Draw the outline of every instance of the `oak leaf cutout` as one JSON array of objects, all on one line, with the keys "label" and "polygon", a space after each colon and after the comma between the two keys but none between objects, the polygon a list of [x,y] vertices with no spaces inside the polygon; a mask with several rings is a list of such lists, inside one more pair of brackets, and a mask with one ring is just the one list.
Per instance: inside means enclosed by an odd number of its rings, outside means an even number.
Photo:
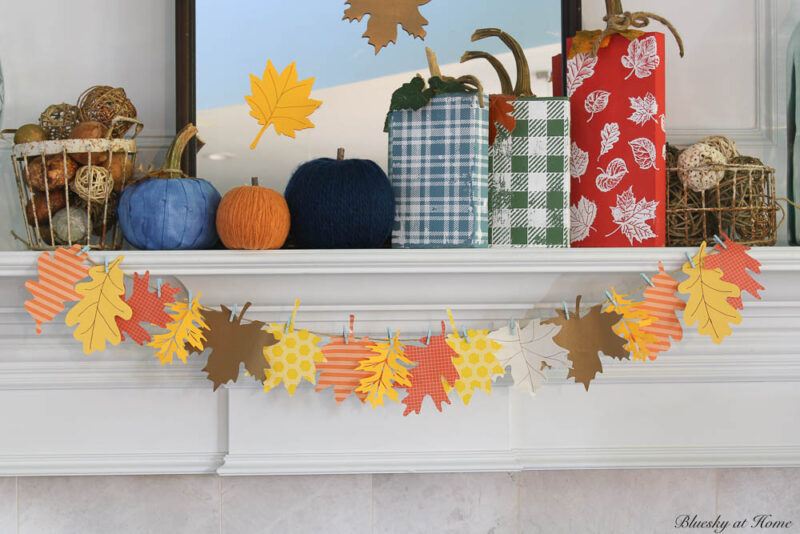
[{"label": "oak leaf cutout", "polygon": [[33,299],[26,300],[24,306],[36,323],[36,333],[41,335],[43,323],[52,321],[64,308],[64,303],[81,300],[82,296],[74,291],[74,284],[88,276],[89,268],[82,263],[89,255],[79,253],[82,247],[74,244],[71,248],[57,248],[53,253],[52,258],[49,252],[42,252],[37,261],[38,281],[30,280],[26,281],[25,288],[33,295]]},{"label": "oak leaf cutout", "polygon": [[127,319],[116,317],[116,322],[121,334],[122,341],[126,340],[125,333],[139,346],[151,341],[151,335],[139,323],[145,323],[164,328],[173,318],[164,310],[167,303],[174,302],[174,295],[179,292],[180,288],[165,284],[161,286],[161,296],[158,295],[158,291],[150,291],[149,286],[149,270],[141,277],[135,272],[131,295],[127,298],[126,302],[132,311],[131,317]]},{"label": "oak leaf cutout", "polygon": [[618,336],[611,328],[621,320],[622,316],[613,312],[607,313],[601,312],[602,304],[594,305],[585,316],[581,317],[580,306],[581,296],[577,296],[575,311],[569,313],[568,319],[564,310],[556,310],[557,316],[543,321],[543,324],[552,324],[561,327],[560,331],[553,336],[553,342],[568,350],[568,358],[572,365],[566,378],[575,378],[576,382],[584,384],[587,391],[592,380],[603,370],[601,361],[598,353],[602,352],[607,355],[619,359],[629,359],[629,353],[625,350],[626,340]]},{"label": "oak leaf cutout", "polygon": [[349,7],[345,10],[343,20],[354,21],[360,21],[364,16],[369,15],[367,27],[362,37],[369,37],[368,43],[373,46],[377,55],[381,49],[391,42],[396,44],[398,23],[410,36],[424,39],[426,32],[423,27],[429,23],[419,12],[418,8],[431,0],[348,0]]},{"label": "oak leaf cutout", "polygon": [[618,123],[606,123],[601,131],[601,149],[598,158],[598,162],[601,156],[611,151],[616,143],[619,141],[620,135],[620,131]]},{"label": "oak leaf cutout", "polygon": [[685,309],[686,303],[676,295],[678,288],[678,282],[664,271],[663,263],[659,262],[659,273],[651,277],[652,286],[648,286],[643,293],[644,301],[638,306],[656,319],[652,324],[643,327],[643,332],[654,335],[656,340],[646,345],[650,359],[654,360],[660,352],[666,351],[671,347],[670,338],[676,342],[681,341],[683,336],[682,324],[676,313]]},{"label": "oak leaf cutout", "polygon": [[615,333],[626,340],[625,350],[631,353],[634,361],[645,361],[650,355],[649,346],[657,341],[656,336],[645,329],[657,320],[647,310],[641,307],[639,303],[627,298],[627,294],[618,294],[612,285],[611,290],[611,299],[608,305],[603,311],[607,313],[612,312],[622,315],[622,319],[611,328]]},{"label": "oak leaf cutout", "polygon": [[[731,240],[725,233],[720,233],[724,238],[724,247],[720,244],[715,245],[716,254],[709,255],[705,262],[706,268],[711,269],[721,268],[723,275],[721,280],[735,284],[741,292],[746,291],[757,299],[762,299],[758,292],[766,289],[747,273],[747,269],[757,274],[760,273],[760,263],[746,252],[751,248],[739,244]],[[741,296],[737,297],[728,297],[728,302],[735,308],[739,310],[743,309]]]},{"label": "oak leaf cutout", "polygon": [[570,239],[571,243],[578,242],[588,237],[590,230],[596,230],[592,225],[596,219],[597,211],[597,207],[594,202],[582,196],[577,205],[570,206]]},{"label": "oak leaf cutout", "polygon": [[596,185],[599,190],[606,193],[616,187],[628,172],[627,166],[624,160],[620,158],[616,158],[610,162],[606,170],[598,167],[600,172],[596,178]]},{"label": "oak leaf cutout", "polygon": [[453,388],[460,377],[459,373],[454,364],[454,359],[459,356],[447,343],[445,337],[445,324],[443,320],[441,324],[442,330],[441,335],[420,339],[421,347],[410,345],[405,346],[405,357],[415,365],[410,372],[410,385],[406,389],[408,394],[401,402],[407,406],[403,415],[406,416],[412,412],[419,414],[425,397],[430,396],[438,410],[442,412],[442,403],[450,404],[446,387]]},{"label": "oak leaf cutout", "polygon": [[489,144],[493,145],[497,135],[497,124],[503,126],[509,133],[513,132],[516,126],[516,120],[512,115],[515,109],[512,103],[517,97],[513,95],[506,95],[499,94],[495,95],[490,95],[489,102]]},{"label": "oak leaf cutout", "polygon": [[624,192],[617,195],[617,205],[610,207],[614,223],[618,225],[617,229],[605,236],[608,237],[620,230],[628,239],[632,246],[635,241],[640,243],[645,239],[657,237],[647,221],[655,218],[658,201],[648,201],[643,198],[637,201],[633,192],[633,185]]},{"label": "oak leaf cutout", "polygon": [[409,370],[414,364],[404,356],[405,347],[399,340],[399,330],[387,343],[376,343],[372,350],[373,354],[367,357],[359,363],[357,370],[369,372],[369,376],[362,378],[355,392],[366,394],[365,402],[369,402],[374,407],[383,405],[384,396],[399,403],[398,387],[411,387]]},{"label": "oak leaf cutout", "polygon": [[657,42],[655,37],[651,35],[647,37],[633,40],[629,43],[627,55],[622,56],[621,61],[623,66],[631,71],[625,78],[626,80],[635,74],[637,78],[644,78],[649,77],[652,73],[660,64],[660,58],[657,52]]},{"label": "oak leaf cutout", "polygon": [[353,392],[363,403],[367,397],[366,393],[354,391],[360,384],[361,379],[371,376],[369,372],[357,370],[361,361],[373,355],[375,343],[367,337],[357,339],[353,333],[354,316],[350,315],[350,331],[347,337],[343,336],[332,337],[321,349],[325,361],[316,363],[316,368],[320,371],[316,390],[317,392],[333,386],[335,401],[340,404]]},{"label": "oak leaf cutout", "polygon": [[147,345],[158,349],[154,356],[160,359],[161,364],[172,363],[176,355],[184,364],[191,351],[187,347],[192,347],[191,352],[201,353],[204,349],[203,343],[206,339],[202,332],[209,329],[205,322],[202,313],[202,308],[199,302],[200,292],[189,302],[181,302],[177,301],[167,304],[172,321],[166,325],[167,332],[154,335],[152,341]]},{"label": "oak leaf cutout", "polygon": [[587,123],[591,121],[597,113],[604,111],[608,105],[611,93],[603,90],[595,90],[586,97],[584,104],[585,111],[591,115],[587,120]]},{"label": "oak leaf cutout", "polygon": [[310,99],[310,94],[314,81],[313,77],[298,82],[296,69],[294,61],[279,74],[269,59],[261,79],[250,73],[250,78],[252,95],[246,95],[245,99],[251,108],[250,115],[257,120],[262,127],[249,148],[255,149],[262,135],[271,124],[277,133],[295,138],[295,131],[315,127],[307,117],[321,105],[321,101]]}]

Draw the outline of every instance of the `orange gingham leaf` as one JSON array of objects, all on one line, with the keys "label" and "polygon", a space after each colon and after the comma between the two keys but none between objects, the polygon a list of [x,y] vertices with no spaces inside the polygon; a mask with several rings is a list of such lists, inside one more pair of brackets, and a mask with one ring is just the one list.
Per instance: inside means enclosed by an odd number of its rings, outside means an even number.
[{"label": "orange gingham leaf", "polygon": [[42,324],[53,320],[55,316],[63,310],[65,302],[76,301],[82,298],[73,288],[75,283],[88,276],[88,267],[81,263],[87,258],[86,254],[77,255],[82,247],[74,244],[70,249],[62,248],[56,249],[52,257],[48,252],[43,252],[38,259],[38,281],[30,280],[26,281],[25,288],[33,295],[33,299],[25,301],[24,307],[36,322],[36,331],[40,334],[42,330]]},{"label": "orange gingham leaf", "polygon": [[513,95],[490,95],[489,104],[489,144],[493,145],[495,141],[497,133],[497,124],[502,125],[511,134],[516,126],[516,120],[511,114],[515,109],[512,103],[517,97]]},{"label": "orange gingham leaf", "polygon": [[383,405],[384,396],[399,403],[397,386],[408,387],[412,384],[409,379],[409,368],[414,364],[403,355],[404,345],[398,340],[399,330],[388,343],[377,343],[373,349],[373,354],[360,362],[356,370],[369,372],[369,376],[361,379],[359,387],[354,391],[367,394],[366,401],[371,403],[373,408],[379,405]]},{"label": "orange gingham leaf", "polygon": [[389,42],[396,43],[398,23],[410,35],[424,39],[426,33],[423,27],[429,22],[420,14],[418,8],[431,0],[348,0],[349,7],[345,10],[343,20],[360,21],[365,15],[370,14],[367,28],[362,37],[369,37],[368,43],[374,46],[376,56],[384,46],[388,46]]},{"label": "orange gingham leaf", "polygon": [[675,295],[678,289],[678,282],[664,271],[663,263],[659,262],[659,273],[650,278],[654,287],[648,286],[644,291],[645,300],[639,304],[640,308],[656,318],[655,322],[642,328],[643,332],[654,335],[656,340],[646,345],[651,360],[656,359],[658,353],[668,350],[670,346],[670,338],[677,342],[681,341],[683,332],[681,323],[676,312],[685,309],[686,303]]},{"label": "orange gingham leaf", "polygon": [[603,312],[612,312],[620,314],[623,318],[611,328],[615,333],[627,341],[624,349],[631,353],[634,361],[639,360],[645,360],[650,354],[648,346],[656,341],[656,337],[643,329],[657,320],[652,316],[637,303],[631,301],[626,294],[617,294],[612,285],[611,290],[612,301]]},{"label": "orange gingham leaf", "polygon": [[158,292],[149,290],[149,270],[141,278],[135,272],[132,292],[126,301],[132,312],[131,318],[127,319],[116,317],[116,322],[121,334],[121,338],[124,342],[126,332],[134,342],[140,345],[151,341],[151,335],[139,324],[143,322],[163,328],[172,320],[165,310],[166,303],[174,302],[174,296],[181,288],[172,287],[167,284],[162,285],[160,298]]},{"label": "orange gingham leaf", "polygon": [[250,73],[251,89],[253,94],[244,96],[251,109],[250,115],[255,118],[262,127],[250,147],[254,150],[264,132],[271,123],[277,133],[295,138],[295,131],[315,127],[307,117],[317,109],[322,102],[308,98],[315,78],[309,78],[298,82],[296,69],[294,61],[279,74],[269,59],[261,80]]},{"label": "orange gingham leaf", "polygon": [[198,293],[190,303],[182,302],[174,302],[167,304],[172,321],[166,325],[167,332],[153,336],[153,341],[147,344],[158,349],[154,356],[160,359],[162,365],[166,363],[172,363],[174,356],[178,356],[184,364],[189,353],[187,346],[197,349],[198,353],[202,352],[205,339],[201,331],[209,328],[202,316],[199,301],[200,293]]},{"label": "orange gingham leaf", "polygon": [[[760,300],[759,290],[766,289],[747,273],[747,269],[758,274],[761,264],[746,252],[751,248],[739,244],[731,240],[726,234],[722,233],[725,239],[724,243],[726,248],[718,244],[715,246],[716,254],[709,255],[705,261],[706,268],[711,269],[720,268],[723,273],[722,280],[736,285],[742,291],[746,291],[756,298]],[[738,297],[728,297],[728,301],[735,309],[743,310],[742,298]]]},{"label": "orange gingham leaf", "polygon": [[[450,404],[444,384],[452,388],[460,376],[452,360],[459,356],[447,343],[445,337],[445,324],[442,320],[442,332],[440,336],[431,337],[428,344],[422,347],[407,345],[404,354],[417,365],[411,370],[410,380],[411,384],[407,389],[408,395],[401,401],[407,405],[403,415],[406,416],[412,412],[420,413],[425,396],[430,396],[438,410],[442,411],[442,402]],[[424,345],[428,338],[421,338],[420,342]]]}]

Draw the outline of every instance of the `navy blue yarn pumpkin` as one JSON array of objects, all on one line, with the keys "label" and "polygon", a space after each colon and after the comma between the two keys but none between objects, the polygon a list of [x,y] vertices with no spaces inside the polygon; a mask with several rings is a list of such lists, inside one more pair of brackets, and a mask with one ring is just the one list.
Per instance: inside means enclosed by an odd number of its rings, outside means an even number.
[{"label": "navy blue yarn pumpkin", "polygon": [[383,245],[391,234],[395,205],[391,185],[384,171],[374,161],[361,159],[344,159],[344,149],[339,149],[338,159],[322,158],[303,163],[293,174],[284,194],[291,216],[290,237],[298,248],[375,248]]}]

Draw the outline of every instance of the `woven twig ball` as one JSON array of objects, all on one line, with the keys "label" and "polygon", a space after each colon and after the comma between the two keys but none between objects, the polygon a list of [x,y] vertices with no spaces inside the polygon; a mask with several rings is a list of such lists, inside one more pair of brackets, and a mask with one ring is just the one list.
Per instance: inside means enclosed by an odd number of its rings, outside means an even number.
[{"label": "woven twig ball", "polygon": [[[111,128],[113,119],[119,117],[137,118],[137,110],[122,88],[113,88],[109,86],[93,86],[85,91],[79,98],[78,104],[80,121],[96,121],[103,123],[106,127]],[[125,122],[120,122],[113,128],[112,137],[122,137],[132,124]]]},{"label": "woven twig ball", "polygon": [[678,158],[677,166],[678,170],[678,175],[682,183],[692,190],[697,192],[709,189],[717,185],[725,175],[724,170],[702,169],[697,168],[716,164],[723,165],[727,163],[725,156],[718,150],[712,146],[704,143],[696,143],[682,152]]},{"label": "woven twig ball", "polygon": [[79,197],[88,202],[93,203],[104,203],[113,189],[114,183],[113,179],[107,169],[95,166],[85,166],[78,169],[75,178],[71,184],[71,188]]},{"label": "woven twig ball", "polygon": [[63,103],[56,105],[50,105],[40,114],[39,123],[42,128],[45,132],[47,139],[54,140],[69,138],[73,127],[79,122],[79,108],[69,104]]}]

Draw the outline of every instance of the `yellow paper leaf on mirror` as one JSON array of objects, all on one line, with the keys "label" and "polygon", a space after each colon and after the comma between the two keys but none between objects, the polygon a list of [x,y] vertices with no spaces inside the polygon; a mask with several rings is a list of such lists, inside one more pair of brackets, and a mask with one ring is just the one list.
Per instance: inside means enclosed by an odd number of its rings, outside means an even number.
[{"label": "yellow paper leaf on mirror", "polygon": [[91,281],[75,285],[75,292],[83,297],[69,312],[66,317],[66,326],[77,325],[73,334],[75,339],[82,342],[84,353],[89,354],[94,351],[103,351],[106,347],[106,342],[116,345],[122,340],[115,318],[129,319],[133,312],[124,300],[125,292],[123,271],[118,266],[124,256],[118,256],[108,267],[107,273],[105,266],[96,266],[88,270]]},{"label": "yellow paper leaf on mirror", "polygon": [[189,302],[174,302],[167,304],[168,312],[174,321],[167,324],[167,333],[153,335],[153,340],[148,345],[159,349],[154,356],[160,359],[162,365],[166,363],[172,363],[175,355],[185,364],[189,353],[187,346],[195,349],[198,354],[204,351],[203,343],[205,339],[202,333],[202,329],[208,329],[202,314],[202,308],[199,303],[200,292]]}]

